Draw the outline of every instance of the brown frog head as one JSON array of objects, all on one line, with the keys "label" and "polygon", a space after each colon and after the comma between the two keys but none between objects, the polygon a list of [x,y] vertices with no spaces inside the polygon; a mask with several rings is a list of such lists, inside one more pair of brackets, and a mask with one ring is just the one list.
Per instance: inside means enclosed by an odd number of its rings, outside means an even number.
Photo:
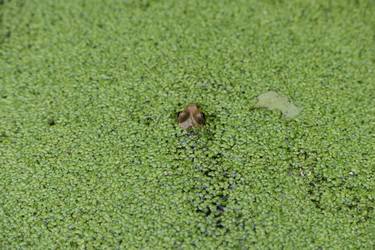
[{"label": "brown frog head", "polygon": [[179,126],[183,129],[188,129],[194,127],[202,127],[205,123],[205,116],[204,114],[196,104],[189,104],[183,111],[178,113],[178,120]]}]

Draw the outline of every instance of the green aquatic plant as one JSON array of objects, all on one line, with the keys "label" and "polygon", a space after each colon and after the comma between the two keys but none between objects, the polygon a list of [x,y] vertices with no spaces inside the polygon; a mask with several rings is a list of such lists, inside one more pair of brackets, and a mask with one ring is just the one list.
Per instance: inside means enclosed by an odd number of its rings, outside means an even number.
[{"label": "green aquatic plant", "polygon": [[[374,119],[375,67],[375,5],[370,0],[312,1],[255,1],[89,0],[0,0],[0,249],[267,249],[271,247],[277,249],[375,249]],[[179,118],[191,120],[180,127],[175,114],[191,101],[199,103],[207,119],[203,127],[185,129],[199,122],[195,107],[191,107]],[[302,106],[298,122],[285,122],[277,116],[293,117]],[[249,101],[259,102],[256,112],[249,112]],[[276,90],[278,94],[259,95],[269,90]]]}]

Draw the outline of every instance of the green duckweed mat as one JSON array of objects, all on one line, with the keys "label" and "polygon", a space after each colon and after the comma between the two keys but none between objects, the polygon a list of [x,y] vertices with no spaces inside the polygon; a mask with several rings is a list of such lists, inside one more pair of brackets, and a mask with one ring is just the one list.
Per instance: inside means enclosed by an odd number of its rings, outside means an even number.
[{"label": "green duckweed mat", "polygon": [[[227,1],[67,0],[0,0],[0,249],[171,249],[375,249],[375,1],[270,1]],[[256,97],[268,91],[280,93],[302,110],[295,119],[285,119],[278,110],[253,109]],[[187,132],[179,129],[175,115],[188,104],[199,103],[207,118],[206,127]]]}]

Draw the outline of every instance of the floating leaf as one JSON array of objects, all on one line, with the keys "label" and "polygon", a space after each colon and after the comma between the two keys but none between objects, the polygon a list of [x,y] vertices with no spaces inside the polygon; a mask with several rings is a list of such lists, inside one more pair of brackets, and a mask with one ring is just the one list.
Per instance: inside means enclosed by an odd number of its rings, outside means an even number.
[{"label": "floating leaf", "polygon": [[270,110],[277,110],[282,112],[285,118],[289,119],[293,119],[294,118],[301,112],[302,108],[296,107],[293,103],[288,101],[288,97],[282,95],[274,91],[269,91],[262,94],[257,97],[257,102],[255,105],[256,108],[266,108]]}]

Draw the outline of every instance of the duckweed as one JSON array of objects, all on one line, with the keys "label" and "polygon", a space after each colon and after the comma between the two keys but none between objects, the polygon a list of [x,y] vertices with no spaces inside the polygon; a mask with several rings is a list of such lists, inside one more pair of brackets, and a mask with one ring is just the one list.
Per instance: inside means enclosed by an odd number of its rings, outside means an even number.
[{"label": "duckweed", "polygon": [[[375,6],[373,1],[299,1],[249,1],[89,0],[2,0],[0,6],[0,247],[6,249],[244,249],[283,248],[292,249],[373,249],[375,245],[374,116],[375,70]],[[255,96],[271,89],[288,97],[304,110],[292,120],[280,119],[278,112],[250,109]],[[206,116],[205,126],[185,131],[176,123],[176,114],[188,103],[200,103]]]}]

